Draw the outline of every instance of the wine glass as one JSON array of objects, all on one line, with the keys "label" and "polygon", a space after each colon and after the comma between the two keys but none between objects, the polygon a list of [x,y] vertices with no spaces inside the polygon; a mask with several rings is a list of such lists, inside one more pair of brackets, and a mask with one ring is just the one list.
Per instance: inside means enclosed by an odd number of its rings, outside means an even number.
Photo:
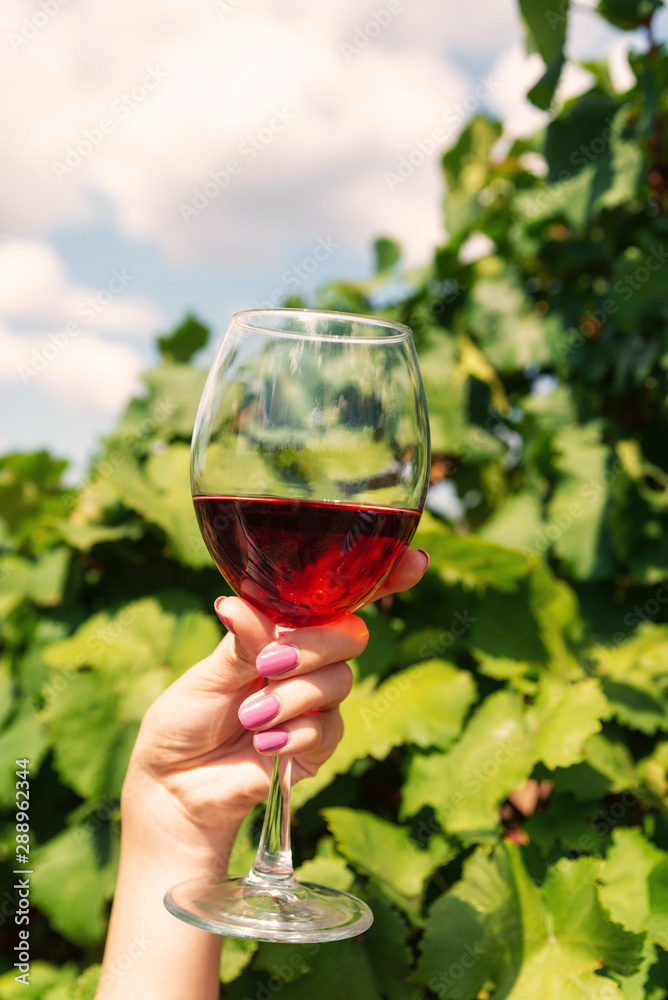
[{"label": "wine glass", "polygon": [[[410,329],[383,319],[328,311],[275,308],[235,312],[209,375],[199,407],[192,441],[191,476],[194,504],[203,538],[218,568],[233,590],[276,624],[276,633],[332,622],[365,604],[401,559],[417,527],[426,496],[429,466],[429,429],[424,392]],[[356,935],[368,928],[374,918],[367,905],[350,894],[312,883],[297,883],[293,872],[289,835],[291,768],[289,756],[276,756],[264,824],[255,862],[247,876],[183,882],[166,894],[165,905],[173,914],[198,927],[229,936],[274,941],[332,941]]]}]

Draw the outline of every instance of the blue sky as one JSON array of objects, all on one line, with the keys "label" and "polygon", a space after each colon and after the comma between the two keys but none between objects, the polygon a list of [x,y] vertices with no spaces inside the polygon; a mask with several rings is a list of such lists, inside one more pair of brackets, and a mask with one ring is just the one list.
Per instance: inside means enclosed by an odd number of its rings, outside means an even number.
[{"label": "blue sky", "polygon": [[[331,277],[361,278],[369,273],[373,237],[384,233],[402,242],[409,265],[423,263],[442,238],[438,149],[400,185],[388,180],[402,158],[441,127],[451,142],[472,108],[500,114],[510,135],[532,132],[543,120],[522,96],[541,73],[540,59],[526,56],[515,0],[471,0],[465,5],[432,0],[379,0],[377,4],[321,0],[146,0],[109,5],[106,0],[16,2],[0,12],[3,135],[6,141],[0,190],[0,450],[46,447],[72,460],[76,475],[138,385],[138,374],[154,360],[154,334],[168,330],[190,309],[210,323],[219,339],[231,312],[281,295],[318,245],[323,261],[298,286],[305,293]],[[610,54],[618,86],[628,85],[627,45],[642,43],[606,27],[592,11],[580,8],[571,25],[569,48],[576,59]],[[565,76],[562,97],[586,88],[587,75],[573,67]]]}]

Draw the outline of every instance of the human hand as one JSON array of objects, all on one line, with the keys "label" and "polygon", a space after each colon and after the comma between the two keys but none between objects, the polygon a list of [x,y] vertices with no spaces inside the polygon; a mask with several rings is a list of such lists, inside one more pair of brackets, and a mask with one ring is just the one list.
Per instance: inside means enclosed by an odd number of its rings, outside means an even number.
[{"label": "human hand", "polygon": [[[221,874],[226,867],[240,822],[254,804],[267,797],[274,753],[294,754],[293,778],[311,775],[333,751],[343,733],[339,705],[350,689],[352,675],[345,659],[361,654],[369,637],[363,620],[353,614],[328,626],[295,630],[274,641],[274,625],[238,597],[217,600],[217,611],[231,630],[211,655],[185,673],[158,698],[144,718],[129,765],[122,797],[122,830],[120,867],[97,1000],[122,1000],[131,995],[153,1000],[191,996],[206,1000],[217,998],[221,939],[173,918],[161,903],[166,888],[184,880]],[[374,599],[411,587],[422,577],[428,565],[427,554],[409,550]],[[269,697],[276,714],[261,723],[256,716],[260,701]],[[282,747],[262,750],[263,735],[280,732]]]},{"label": "human hand", "polygon": [[[131,821],[138,808],[144,813],[148,802],[152,826],[168,831],[175,844],[222,858],[239,823],[254,805],[267,797],[275,754],[293,754],[293,780],[312,775],[332,753],[344,732],[339,707],[351,688],[352,674],[345,660],[360,655],[369,639],[364,619],[352,614],[330,625],[292,630],[275,642],[274,624],[246,602],[233,596],[216,601],[217,612],[229,631],[213,653],[174,682],[154,703],[145,716],[130,763],[123,794],[123,815]],[[412,586],[420,580],[429,563],[425,553],[410,549],[382,587],[374,595],[374,600]]]}]

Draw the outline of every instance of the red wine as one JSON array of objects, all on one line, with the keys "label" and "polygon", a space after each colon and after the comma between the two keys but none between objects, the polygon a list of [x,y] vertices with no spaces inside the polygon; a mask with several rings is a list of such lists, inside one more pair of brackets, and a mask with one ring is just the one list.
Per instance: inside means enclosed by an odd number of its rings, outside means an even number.
[{"label": "red wine", "polygon": [[194,496],[197,519],[206,544],[218,568],[235,592],[255,606],[272,621],[291,627],[322,624],[333,621],[361,606],[386,578],[405,551],[418,525],[420,512],[404,509],[334,502],[240,497]]}]

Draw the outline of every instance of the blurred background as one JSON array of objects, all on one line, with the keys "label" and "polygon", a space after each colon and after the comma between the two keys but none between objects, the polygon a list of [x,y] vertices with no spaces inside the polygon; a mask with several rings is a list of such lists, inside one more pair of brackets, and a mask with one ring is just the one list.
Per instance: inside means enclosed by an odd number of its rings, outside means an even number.
[{"label": "blurred background", "polygon": [[[104,5],[100,0],[37,0],[6,5],[0,14],[3,156],[0,273],[0,1000],[94,1000],[121,844],[119,793],[141,718],[160,691],[213,648],[223,632],[211,606],[226,588],[201,539],[188,488],[190,440],[208,365],[234,308],[286,303],[381,315],[412,327],[422,367],[432,432],[431,489],[414,542],[432,555],[429,571],[414,590],[362,609],[371,636],[342,709],[346,734],[326,765],[294,789],[294,855],[299,877],[349,890],[369,901],[377,919],[367,934],[317,950],[227,940],[223,949],[221,997],[341,1000],[667,1000],[668,968],[668,158],[668,16],[662,0],[508,0],[439,4],[432,0],[379,0],[375,5],[235,0]],[[16,865],[30,857],[30,987],[15,980]],[[247,870],[258,834],[256,810],[245,821],[234,849],[233,871]],[[17,780],[30,781],[29,825],[17,807]]]},{"label": "blurred background", "polygon": [[[1,9],[0,126],[6,138],[0,196],[0,450],[47,448],[71,460],[70,482],[79,478],[100,434],[110,430],[120,409],[138,389],[138,374],[155,360],[154,334],[171,329],[190,308],[214,329],[211,353],[233,310],[307,294],[335,276],[363,280],[372,270],[371,240],[382,233],[402,244],[404,266],[424,265],[446,236],[436,207],[443,192],[439,157],[474,113],[487,112],[505,123],[498,149],[508,148],[513,137],[533,134],[548,118],[523,96],[545,69],[539,54],[527,55],[517,5],[511,0],[475,0],[459,6],[430,0],[395,0],[374,5],[258,0],[146,0],[142,4],[44,0],[39,4],[17,0]],[[644,45],[642,31],[621,31],[594,13],[588,0],[571,10],[567,52],[576,61],[606,57],[615,87],[621,92],[633,84],[626,53]],[[592,78],[582,67],[568,63],[558,88],[560,102],[589,88]],[[657,39],[668,36],[668,15],[659,9],[652,22]],[[428,150],[419,166],[406,166],[411,152]]]}]

